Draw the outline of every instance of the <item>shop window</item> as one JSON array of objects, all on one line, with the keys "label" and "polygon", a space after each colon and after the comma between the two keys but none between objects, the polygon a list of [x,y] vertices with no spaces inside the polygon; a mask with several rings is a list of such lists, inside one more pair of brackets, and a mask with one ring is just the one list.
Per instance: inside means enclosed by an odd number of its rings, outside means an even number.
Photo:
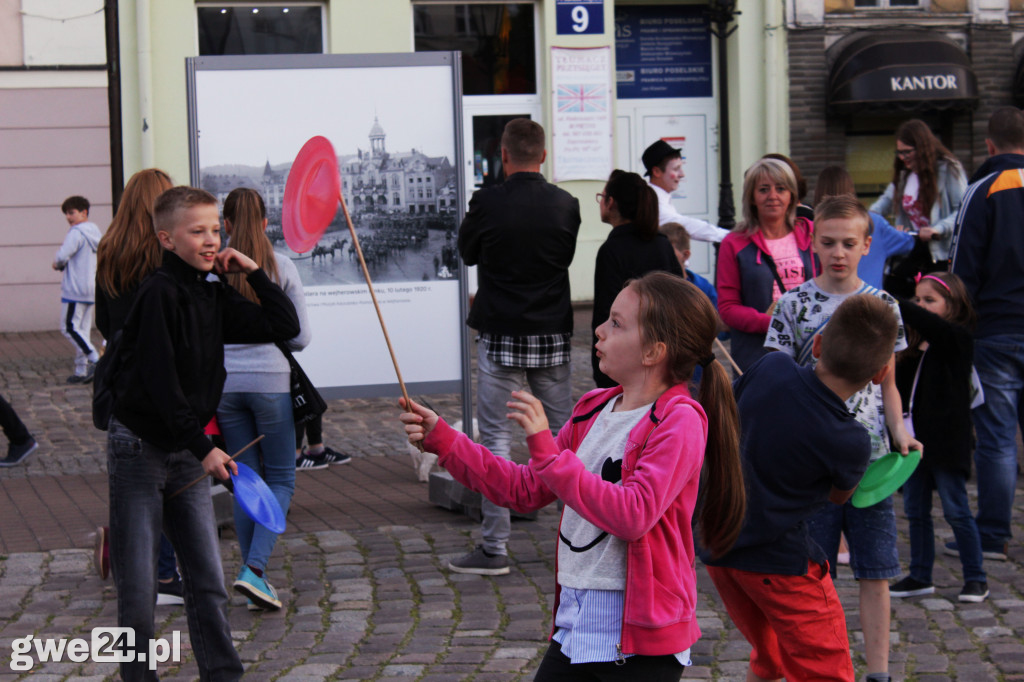
[{"label": "shop window", "polygon": [[928,0],[854,0],[854,7],[858,9],[863,8],[897,9],[912,8],[925,8],[927,4]]},{"label": "shop window", "polygon": [[414,4],[414,43],[416,51],[438,51],[461,50],[462,57],[463,95],[537,94],[535,8],[533,2],[505,3],[445,3],[431,2]]},{"label": "shop window", "polygon": [[879,134],[848,135],[846,139],[846,167],[853,180],[858,197],[870,204],[881,195],[892,178],[893,170],[893,158],[895,146],[893,133]]},{"label": "shop window", "polygon": [[297,54],[318,54],[324,52],[324,28],[323,5],[319,3],[213,3],[197,4],[199,55]]}]

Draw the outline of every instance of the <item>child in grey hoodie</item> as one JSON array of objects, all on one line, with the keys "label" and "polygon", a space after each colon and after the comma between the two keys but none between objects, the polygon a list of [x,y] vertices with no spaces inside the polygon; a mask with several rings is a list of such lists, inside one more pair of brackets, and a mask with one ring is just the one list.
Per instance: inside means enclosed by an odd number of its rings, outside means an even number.
[{"label": "child in grey hoodie", "polygon": [[88,219],[90,204],[83,196],[72,196],[64,201],[61,209],[71,227],[57,252],[52,266],[54,270],[63,271],[61,291],[61,331],[74,347],[76,352],[74,374],[68,377],[67,384],[87,383],[92,380],[98,354],[90,339],[95,299],[96,251],[101,235],[99,228]]}]

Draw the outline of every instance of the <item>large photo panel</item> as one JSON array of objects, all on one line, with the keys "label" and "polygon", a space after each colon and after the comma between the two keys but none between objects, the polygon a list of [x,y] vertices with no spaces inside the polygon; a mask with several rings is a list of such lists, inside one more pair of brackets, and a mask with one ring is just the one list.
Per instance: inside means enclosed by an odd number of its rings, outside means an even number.
[{"label": "large photo panel", "polygon": [[283,236],[281,218],[285,184],[296,154],[308,139],[319,134],[331,141],[337,156],[344,196],[404,380],[411,393],[468,393],[469,373],[465,278],[455,243],[464,208],[461,149],[461,101],[458,52],[364,55],[303,55],[193,58],[188,60],[192,184],[210,190],[221,202],[235,186],[260,190],[268,209],[267,233],[278,253],[292,259],[302,278],[313,339],[297,358],[326,398],[400,396],[395,371],[340,204],[333,222],[312,249],[301,254],[290,249]]}]

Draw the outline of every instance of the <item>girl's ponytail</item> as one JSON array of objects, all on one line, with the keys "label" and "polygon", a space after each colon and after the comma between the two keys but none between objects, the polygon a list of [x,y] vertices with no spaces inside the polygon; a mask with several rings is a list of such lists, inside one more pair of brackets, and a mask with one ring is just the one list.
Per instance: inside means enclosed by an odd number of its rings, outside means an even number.
[{"label": "girl's ponytail", "polygon": [[629,283],[641,298],[640,318],[641,338],[646,346],[662,342],[666,347],[668,380],[673,384],[689,382],[698,363],[704,367],[698,398],[708,418],[708,436],[699,488],[698,513],[701,543],[717,557],[727,552],[739,535],[745,515],[746,500],[739,449],[739,422],[735,398],[725,369],[714,357],[712,348],[717,332],[719,318],[707,296],[691,283],[678,276],[662,272],[652,272]]},{"label": "girl's ponytail", "polygon": [[[263,269],[271,280],[280,284],[280,279],[272,243],[265,233],[266,210],[261,196],[256,190],[245,188],[235,188],[225,200],[223,210],[224,218],[232,223],[230,246],[253,259],[259,267]],[[227,275],[230,285],[252,301],[259,302],[258,298],[242,272]]]},{"label": "girl's ponytail", "polygon": [[703,368],[698,398],[708,417],[708,438],[700,482],[699,519],[702,545],[710,550],[715,558],[727,552],[739,535],[745,515],[746,499],[739,449],[739,422],[737,408],[731,385],[724,367],[715,359]]},{"label": "girl's ponytail", "polygon": [[615,169],[610,175],[605,187],[605,194],[614,200],[620,215],[631,222],[634,228],[643,240],[652,240],[658,233],[659,212],[657,195],[647,182],[638,174]]}]

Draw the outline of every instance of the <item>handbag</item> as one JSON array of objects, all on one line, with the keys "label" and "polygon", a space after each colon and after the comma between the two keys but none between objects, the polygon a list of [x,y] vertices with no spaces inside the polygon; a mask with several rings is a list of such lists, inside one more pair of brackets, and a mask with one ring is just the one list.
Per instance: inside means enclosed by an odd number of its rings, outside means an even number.
[{"label": "handbag", "polygon": [[106,432],[113,413],[116,395],[113,389],[113,385],[121,365],[121,344],[123,329],[119,329],[108,344],[104,353],[97,362],[94,371],[93,384],[92,417],[95,428]]},{"label": "handbag", "polygon": [[295,424],[302,424],[320,417],[327,409],[327,404],[308,377],[290,350],[284,343],[278,342],[277,345],[288,361],[290,368],[290,388],[293,411],[293,417]]}]

